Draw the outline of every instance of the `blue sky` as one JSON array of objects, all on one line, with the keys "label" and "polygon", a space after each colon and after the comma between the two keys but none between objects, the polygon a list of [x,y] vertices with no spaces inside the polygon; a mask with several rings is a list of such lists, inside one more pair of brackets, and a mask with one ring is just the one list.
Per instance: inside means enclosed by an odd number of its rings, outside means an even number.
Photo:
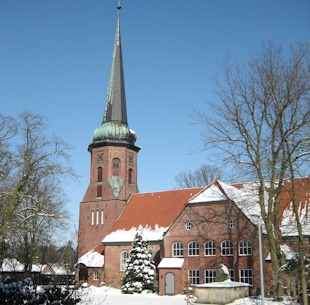
[{"label": "blue sky", "polygon": [[[137,133],[137,146],[141,147],[138,157],[138,184],[141,192],[165,190],[175,188],[174,177],[182,170],[196,169],[203,163],[213,164],[211,156],[198,150],[201,145],[200,126],[193,124],[190,117],[194,109],[207,110],[209,101],[214,100],[212,77],[218,69],[217,65],[227,53],[234,59],[244,62],[261,50],[263,44],[270,40],[284,47],[297,42],[310,41],[310,0],[304,0],[186,0],[121,0],[121,34],[129,127]],[[81,180],[77,183],[70,183],[64,187],[70,200],[67,207],[72,215],[72,223],[78,226],[79,203],[83,197],[89,183],[90,155],[87,148],[91,141],[93,131],[101,124],[111,62],[117,16],[116,0],[0,0],[0,113],[15,116],[25,110],[46,116],[51,130],[73,146],[72,155],[73,165]]]}]

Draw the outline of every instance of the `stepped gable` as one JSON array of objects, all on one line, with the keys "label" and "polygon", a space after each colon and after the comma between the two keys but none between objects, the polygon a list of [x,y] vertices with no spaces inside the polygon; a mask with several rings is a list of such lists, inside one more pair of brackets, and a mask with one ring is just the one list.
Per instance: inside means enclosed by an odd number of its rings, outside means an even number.
[{"label": "stepped gable", "polygon": [[203,189],[201,188],[193,188],[189,189],[175,190],[147,193],[133,194],[130,198],[119,218],[114,223],[110,231],[111,232],[121,229],[129,230],[133,227],[138,228],[140,225],[144,227],[148,226],[154,229],[157,224],[160,227],[169,227],[182,211],[190,198]]}]

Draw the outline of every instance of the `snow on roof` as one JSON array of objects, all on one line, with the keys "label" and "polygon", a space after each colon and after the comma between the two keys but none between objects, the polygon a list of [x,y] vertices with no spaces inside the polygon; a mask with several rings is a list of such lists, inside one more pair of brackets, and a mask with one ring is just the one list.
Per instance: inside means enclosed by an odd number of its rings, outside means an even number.
[{"label": "snow on roof", "polygon": [[109,234],[103,239],[102,243],[109,243],[128,242],[132,243],[137,232],[138,232],[142,235],[142,239],[146,241],[157,241],[162,239],[164,234],[168,229],[169,228],[159,227],[157,224],[153,230],[150,226],[142,227],[141,224],[138,228],[133,227],[129,230],[122,229],[118,230],[117,230]]},{"label": "snow on roof", "polygon": [[44,268],[45,265],[37,264],[33,264],[32,267],[32,272],[41,272]]},{"label": "snow on roof", "polygon": [[158,268],[182,268],[182,267],[184,263],[184,259],[182,258],[163,258],[160,263],[159,262]]},{"label": "snow on roof", "polygon": [[[290,206],[283,210],[281,223],[280,226],[282,236],[293,236],[291,235],[297,236],[298,232],[296,218],[293,208],[293,204],[291,201]],[[302,230],[304,235],[310,235],[310,220],[308,216],[310,212],[310,207],[308,203],[307,204],[307,200],[302,208],[302,203],[300,202],[298,211],[301,223],[302,223]]]},{"label": "snow on roof", "polygon": [[2,272],[23,272],[24,270],[24,265],[22,264],[17,260],[13,258],[5,258],[2,264],[1,269]]},{"label": "snow on roof", "polygon": [[[74,274],[74,272],[70,271],[66,265],[52,264],[50,266],[53,272],[52,273],[52,274],[57,275],[63,275]],[[47,274],[51,274],[47,271],[43,272],[41,273]]]},{"label": "snow on roof", "polygon": [[188,203],[203,203],[208,202],[221,201],[229,199],[234,202],[241,211],[248,217],[251,222],[257,225],[258,220],[258,215],[260,215],[260,205],[259,205],[257,192],[250,191],[248,188],[244,188],[239,189],[233,186],[224,183],[218,180],[216,180],[209,185],[203,190],[191,199]]},{"label": "snow on roof", "polygon": [[[286,260],[290,260],[290,259],[294,258],[297,253],[298,252],[296,252],[291,248],[287,245],[286,244],[282,244],[281,246],[280,244],[280,251],[285,254],[285,258]],[[270,261],[271,259],[270,251],[265,259],[266,261]]]},{"label": "snow on roof", "polygon": [[[261,213],[261,209],[259,203],[258,192],[249,191],[247,188],[244,188],[238,189],[233,186],[225,184],[225,183],[219,181],[220,184],[223,189],[229,198],[233,201],[234,201],[238,208],[248,217],[250,221],[256,225],[257,225],[258,221],[258,218]],[[264,201],[267,202],[267,200]]]},{"label": "snow on roof", "polygon": [[192,203],[209,202],[216,201],[220,201],[227,200],[227,198],[219,188],[215,185],[211,185],[211,186],[202,192],[200,193],[191,200],[188,202]]},{"label": "snow on roof", "polygon": [[92,249],[81,257],[79,259],[77,263],[79,264],[83,264],[87,267],[94,268],[98,268],[103,267],[104,263],[104,255],[101,254]]}]

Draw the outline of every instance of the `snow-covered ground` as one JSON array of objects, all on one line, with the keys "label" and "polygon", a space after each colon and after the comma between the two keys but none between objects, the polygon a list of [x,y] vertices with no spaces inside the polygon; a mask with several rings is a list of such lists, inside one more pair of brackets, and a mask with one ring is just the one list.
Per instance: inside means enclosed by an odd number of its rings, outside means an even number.
[{"label": "snow-covered ground", "polygon": [[[106,287],[91,287],[82,289],[83,297],[83,301],[79,304],[104,305],[186,305],[187,303],[184,295],[168,296],[159,296],[155,294],[140,294],[128,295],[122,294],[120,290]],[[261,305],[261,301],[260,298],[244,298],[231,303],[231,305]],[[282,302],[274,302],[270,299],[265,299],[265,305],[289,305],[293,303],[289,300]]]}]

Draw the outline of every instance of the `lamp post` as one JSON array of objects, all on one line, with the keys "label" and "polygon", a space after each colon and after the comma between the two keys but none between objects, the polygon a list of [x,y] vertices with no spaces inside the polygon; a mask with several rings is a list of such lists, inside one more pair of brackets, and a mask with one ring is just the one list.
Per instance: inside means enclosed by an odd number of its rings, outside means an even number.
[{"label": "lamp post", "polygon": [[264,305],[265,305],[264,292],[264,283],[263,266],[263,256],[262,239],[261,221],[261,217],[259,215],[258,217],[258,224],[259,242],[259,253],[260,271],[260,275],[261,293],[261,304]]},{"label": "lamp post", "polygon": [[263,265],[263,252],[262,239],[261,220],[261,216],[259,215],[252,215],[258,218],[258,226],[259,244],[259,256],[260,272],[260,276],[261,294],[261,305],[265,305],[264,290],[264,284]]}]

